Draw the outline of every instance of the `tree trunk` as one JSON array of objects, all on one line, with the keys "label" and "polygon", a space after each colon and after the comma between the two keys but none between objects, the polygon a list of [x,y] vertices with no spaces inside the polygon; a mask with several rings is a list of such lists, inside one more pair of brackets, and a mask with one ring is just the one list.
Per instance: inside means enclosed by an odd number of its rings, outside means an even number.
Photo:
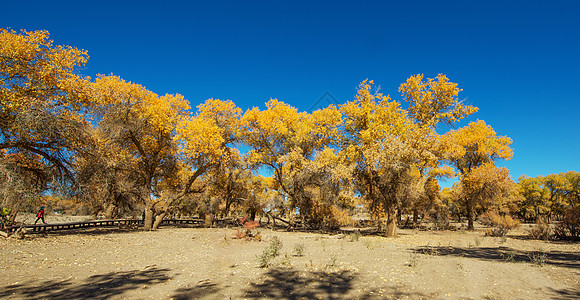
[{"label": "tree trunk", "polygon": [[112,203],[110,203],[107,207],[106,211],[105,212],[105,219],[110,220],[108,219],[113,219],[115,218],[115,214],[116,206]]},{"label": "tree trunk", "polygon": [[226,202],[225,207],[223,211],[224,216],[227,217],[229,213],[230,207],[232,203],[233,202],[229,199],[226,199]]},{"label": "tree trunk", "polygon": [[413,209],[413,225],[417,225],[418,221],[418,211],[417,209]]},{"label": "tree trunk", "polygon": [[207,214],[206,213],[204,220],[205,218],[205,226],[209,228],[213,227],[214,223],[214,215],[211,213]]},{"label": "tree trunk", "polygon": [[171,201],[167,200],[161,209],[161,210],[157,215],[155,219],[155,221],[152,228],[154,230],[158,229],[162,222],[165,217],[170,213],[171,209],[170,209],[174,200],[175,199],[171,199]]},{"label": "tree trunk", "polygon": [[397,231],[397,209],[395,208],[389,208],[387,212],[387,218],[386,231],[385,233],[387,237],[396,237]]},{"label": "tree trunk", "polygon": [[474,230],[474,209],[469,203],[467,206],[467,211],[468,225],[467,229],[470,230]]},{"label": "tree trunk", "polygon": [[154,230],[158,229],[161,224],[162,221],[167,214],[167,212],[165,209],[164,211],[156,216],[155,221],[152,228]]},{"label": "tree trunk", "polygon": [[254,209],[253,208],[250,212],[250,219],[251,221],[255,221],[256,214],[256,210]]},{"label": "tree trunk", "polygon": [[154,214],[153,207],[150,203],[149,205],[146,205],[145,212],[144,225],[144,229],[147,230],[152,230],[153,228],[153,220]]}]

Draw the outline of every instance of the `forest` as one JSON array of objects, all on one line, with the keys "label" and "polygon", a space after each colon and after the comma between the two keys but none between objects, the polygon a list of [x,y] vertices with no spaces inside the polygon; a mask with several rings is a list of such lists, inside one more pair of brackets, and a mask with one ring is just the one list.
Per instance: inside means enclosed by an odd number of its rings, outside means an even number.
[{"label": "forest", "polygon": [[[386,237],[396,236],[398,227],[430,223],[438,229],[448,229],[451,222],[467,222],[466,229],[474,229],[474,221],[479,220],[492,226],[491,234],[502,235],[521,222],[538,224],[537,237],[580,239],[580,173],[575,171],[534,177],[523,176],[514,181],[508,169],[495,165],[498,161],[511,159],[515,155],[510,138],[498,133],[482,119],[461,125],[460,121],[477,113],[478,108],[460,100],[461,88],[442,73],[430,79],[421,74],[411,76],[399,86],[397,98],[383,94],[372,80],[362,80],[353,100],[309,112],[301,111],[278,99],[270,99],[263,105],[244,111],[231,100],[209,99],[195,107],[180,94],[159,95],[143,86],[111,74],[88,77],[81,73],[89,58],[87,51],[70,46],[54,45],[47,31],[19,31],[0,29],[0,192],[3,226],[13,225],[19,213],[35,212],[41,204],[54,212],[92,215],[109,219],[130,216],[143,217],[145,230],[156,230],[164,218],[183,216],[214,218],[231,216],[267,220],[278,218],[313,229],[332,229],[357,222],[355,215],[364,214]],[[453,178],[457,181],[452,187],[441,189],[439,180]],[[556,224],[551,231],[548,224]]]}]

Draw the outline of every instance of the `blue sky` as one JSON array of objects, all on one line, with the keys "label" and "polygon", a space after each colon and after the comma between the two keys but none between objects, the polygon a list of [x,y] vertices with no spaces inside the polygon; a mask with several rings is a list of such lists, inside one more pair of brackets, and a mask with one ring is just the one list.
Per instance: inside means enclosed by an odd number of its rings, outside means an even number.
[{"label": "blue sky", "polygon": [[523,174],[534,176],[580,169],[580,125],[578,118],[580,107],[580,1],[303,1],[293,2],[259,1],[206,2],[184,1],[25,1],[6,1],[0,13],[0,27],[32,30],[47,29],[56,44],[70,45],[88,50],[91,59],[81,73],[90,76],[113,73],[129,81],[140,83],[158,94],[181,93],[195,106],[209,98],[230,99],[244,109],[262,105],[271,98],[277,98],[307,112],[327,91],[341,103],[353,99],[359,82],[369,77],[381,86],[383,92],[399,100],[398,86],[410,76],[421,73],[430,78],[442,72],[463,89],[459,97],[481,109],[474,116],[455,126],[462,127],[470,120],[483,119],[501,135],[513,138],[514,159],[498,164],[509,168],[514,179]]}]

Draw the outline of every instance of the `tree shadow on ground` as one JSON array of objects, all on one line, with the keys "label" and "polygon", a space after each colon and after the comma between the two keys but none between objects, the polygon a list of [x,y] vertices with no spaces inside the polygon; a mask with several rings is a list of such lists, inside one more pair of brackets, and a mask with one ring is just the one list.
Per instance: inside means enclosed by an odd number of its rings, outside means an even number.
[{"label": "tree shadow on ground", "polygon": [[553,299],[560,300],[571,299],[580,299],[580,286],[579,286],[575,288],[569,288],[563,289],[557,290],[559,289],[552,289],[552,291],[557,295],[551,298]]},{"label": "tree shadow on ground", "polygon": [[380,299],[386,297],[405,297],[418,298],[427,296],[419,293],[401,291],[395,288],[380,289],[376,287],[369,291],[364,292],[360,291],[360,287],[355,288],[355,284],[357,275],[353,272],[344,270],[335,272],[313,271],[300,271],[291,269],[279,268],[275,268],[269,270],[259,282],[251,283],[250,287],[245,291],[243,298],[256,299],[359,299]]},{"label": "tree shadow on ground", "polygon": [[489,261],[512,262],[526,262],[538,265],[544,265],[544,264],[569,268],[580,269],[580,254],[575,252],[553,251],[528,251],[518,250],[507,247],[474,247],[470,248],[437,246],[423,246],[418,248],[412,249],[415,253],[430,255],[452,256],[474,258]]},{"label": "tree shadow on ground", "polygon": [[59,280],[52,280],[41,282],[29,282],[11,285],[2,288],[0,292],[0,298],[5,298],[10,297],[20,299],[107,299],[121,294],[129,290],[141,288],[145,285],[149,285],[161,283],[171,278],[167,275],[170,269],[151,268],[144,270],[137,270],[120,272],[116,272],[92,276],[81,282],[75,282],[70,279],[58,281]]},{"label": "tree shadow on ground", "polygon": [[185,287],[177,289],[171,297],[171,299],[178,300],[198,299],[206,296],[213,295],[218,296],[217,294],[221,289],[217,284],[213,283],[209,280],[203,280],[196,285],[192,287]]},{"label": "tree shadow on ground", "polygon": [[548,239],[540,239],[534,238],[529,234],[510,234],[505,236],[514,239],[530,241],[541,241],[547,243],[565,245],[572,245],[579,244],[580,240],[572,238],[564,239],[566,238],[557,238],[553,236],[552,236]]}]

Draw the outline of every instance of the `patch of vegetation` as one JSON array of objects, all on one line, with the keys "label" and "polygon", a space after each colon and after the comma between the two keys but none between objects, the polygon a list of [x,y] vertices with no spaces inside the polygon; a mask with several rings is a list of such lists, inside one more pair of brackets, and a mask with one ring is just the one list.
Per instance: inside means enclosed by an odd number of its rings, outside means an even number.
[{"label": "patch of vegetation", "polygon": [[336,267],[338,264],[338,260],[336,256],[334,255],[330,257],[328,263],[326,265],[327,268]]},{"label": "patch of vegetation", "polygon": [[257,256],[258,261],[259,263],[259,267],[263,268],[268,267],[271,265],[271,261],[275,258],[280,255],[280,252],[283,246],[282,242],[280,240],[277,236],[274,236],[271,240],[269,245],[263,250],[262,254]]},{"label": "patch of vegetation", "polygon": [[494,212],[488,212],[483,216],[482,221],[485,225],[492,226],[492,228],[487,230],[485,234],[487,236],[502,237],[506,235],[510,230],[520,227],[520,222],[512,218],[511,216],[507,215],[502,216]]},{"label": "patch of vegetation", "polygon": [[417,266],[419,260],[419,256],[417,252],[414,252],[410,254],[410,256],[409,260],[407,264],[408,267],[412,267],[413,268]]},{"label": "patch of vegetation", "polygon": [[552,233],[550,228],[548,224],[540,220],[541,221],[538,221],[534,227],[529,230],[528,231],[529,236],[533,239],[540,240],[547,240],[551,237]]},{"label": "patch of vegetation", "polygon": [[255,229],[259,227],[259,222],[250,220],[247,219],[247,215],[241,219],[239,220],[243,227],[243,229],[238,229],[236,233],[234,238],[236,239],[240,239],[253,240],[261,241],[261,236],[257,230]]},{"label": "patch of vegetation", "polygon": [[560,223],[556,225],[554,232],[555,237],[559,239],[570,240],[580,240],[580,207],[576,207],[570,209],[566,211]]},{"label": "patch of vegetation", "polygon": [[516,257],[515,253],[511,252],[506,252],[501,254],[502,257],[505,262],[509,262],[511,263],[516,262]]},{"label": "patch of vegetation", "polygon": [[539,267],[543,267],[545,265],[547,258],[547,257],[546,253],[542,251],[537,251],[539,252],[533,252],[527,256],[529,257],[531,263],[535,266]]},{"label": "patch of vegetation", "polygon": [[349,240],[350,242],[354,242],[359,241],[361,235],[359,230],[355,231],[349,234]]},{"label": "patch of vegetation", "polygon": [[302,257],[304,254],[305,247],[304,244],[300,243],[299,243],[294,246],[294,250],[295,256]]}]

